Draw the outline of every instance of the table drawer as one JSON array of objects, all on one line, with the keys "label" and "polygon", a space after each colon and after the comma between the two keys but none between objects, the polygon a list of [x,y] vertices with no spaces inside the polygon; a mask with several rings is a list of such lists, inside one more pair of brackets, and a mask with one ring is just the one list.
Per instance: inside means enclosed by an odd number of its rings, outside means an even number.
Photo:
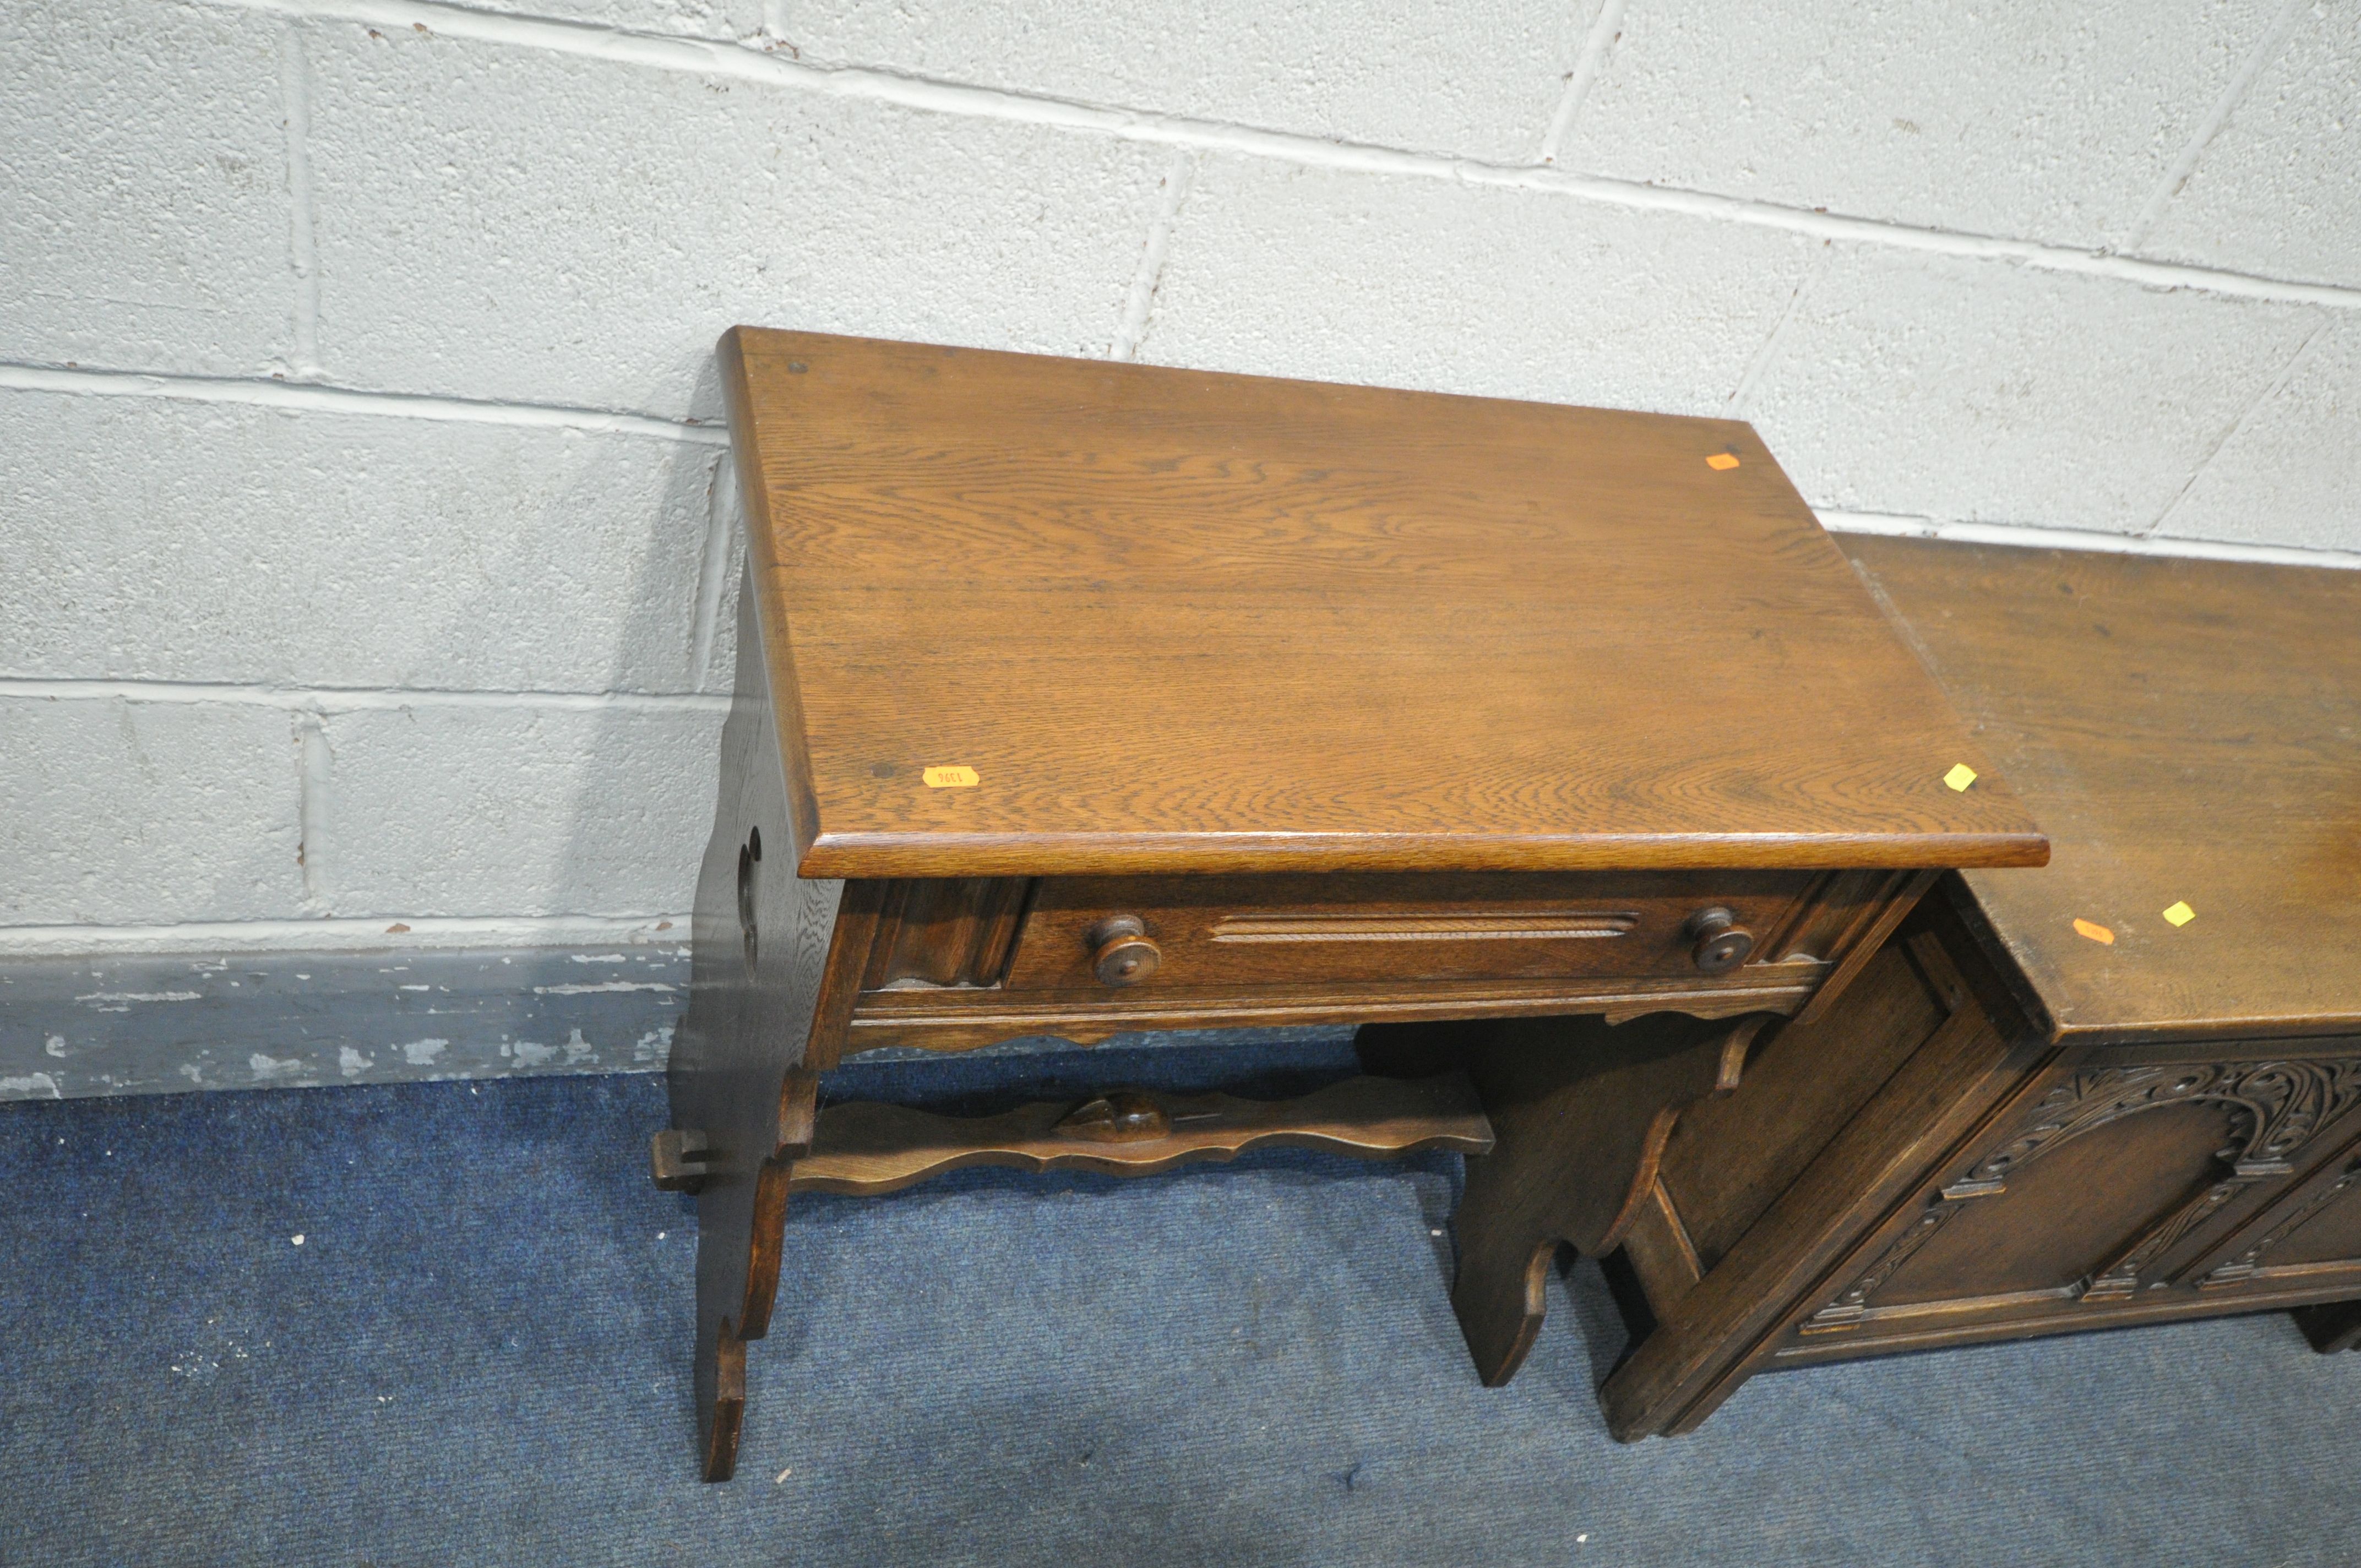
[{"label": "table drawer", "polygon": [[966,1049],[1030,1034],[1093,1043],[1124,1032],[1582,1014],[1627,1018],[1669,1008],[1711,1018],[1757,1011],[1793,1015],[1840,985],[1925,886],[1925,875],[1907,872],[1639,872],[1141,876],[916,880],[848,884],[846,921],[832,961],[851,992],[846,1048]]},{"label": "table drawer", "polygon": [[1002,985],[1009,992],[1102,992],[1275,987],[1361,982],[1691,977],[1728,973],[1766,950],[1812,878],[1809,872],[1425,876],[1365,875],[1044,879],[1023,916]]}]

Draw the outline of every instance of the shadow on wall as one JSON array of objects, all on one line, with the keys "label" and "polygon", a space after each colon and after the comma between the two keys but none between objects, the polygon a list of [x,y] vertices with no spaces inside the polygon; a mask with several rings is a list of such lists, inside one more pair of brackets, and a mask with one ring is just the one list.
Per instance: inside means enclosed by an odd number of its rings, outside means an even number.
[{"label": "shadow on wall", "polygon": [[[653,468],[626,475],[598,460],[577,464],[538,507],[521,510],[467,568],[478,586],[441,636],[480,643],[485,629],[473,616],[498,613],[520,581],[538,585],[562,607],[541,624],[575,613],[606,629],[591,651],[536,664],[533,649],[513,649],[500,662],[517,672],[514,690],[420,695],[416,701],[329,709],[305,763],[306,898],[315,914],[364,919],[593,917],[653,919],[686,912],[712,812],[721,720],[727,708],[738,532],[726,449],[707,440],[669,441]],[[641,457],[653,437],[569,435]],[[617,508],[614,488],[645,494],[646,507]],[[480,477],[488,493],[504,489],[497,475]]]}]

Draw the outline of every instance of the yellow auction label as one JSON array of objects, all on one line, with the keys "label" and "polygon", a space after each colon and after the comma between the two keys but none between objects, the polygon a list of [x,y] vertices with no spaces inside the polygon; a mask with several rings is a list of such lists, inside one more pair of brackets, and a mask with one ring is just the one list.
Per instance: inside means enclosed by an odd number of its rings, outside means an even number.
[{"label": "yellow auction label", "polygon": [[924,769],[922,775],[924,784],[930,788],[956,788],[973,787],[980,784],[980,776],[973,768],[963,766],[931,766]]},{"label": "yellow auction label", "polygon": [[1972,784],[1979,775],[1973,769],[1962,762],[1954,764],[1943,776],[1942,782],[1956,792],[1963,792]]},{"label": "yellow auction label", "polygon": [[2179,901],[2161,912],[2162,918],[2177,927],[2184,926],[2195,918],[2196,913],[2191,905],[2184,901]]}]

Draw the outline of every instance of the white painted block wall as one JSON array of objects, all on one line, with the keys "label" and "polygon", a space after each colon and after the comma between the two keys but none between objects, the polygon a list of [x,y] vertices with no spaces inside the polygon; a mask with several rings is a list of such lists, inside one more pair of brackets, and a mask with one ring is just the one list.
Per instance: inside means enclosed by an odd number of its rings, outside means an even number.
[{"label": "white painted block wall", "polygon": [[680,918],[707,825],[730,661],[734,564],[712,342],[736,322],[1752,419],[1830,523],[2361,564],[2361,0],[2006,0],[1969,9],[1935,0],[514,0],[472,8],[408,0],[46,0],[0,16],[0,952],[363,944],[594,940]]}]

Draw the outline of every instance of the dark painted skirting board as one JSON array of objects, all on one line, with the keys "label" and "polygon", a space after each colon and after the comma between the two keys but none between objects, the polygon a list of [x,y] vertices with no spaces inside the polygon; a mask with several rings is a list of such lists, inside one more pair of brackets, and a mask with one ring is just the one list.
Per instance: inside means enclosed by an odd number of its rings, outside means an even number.
[{"label": "dark painted skirting board", "polygon": [[[0,1101],[573,1073],[661,1071],[667,1063],[675,1019],[686,1003],[689,963],[685,945],[539,948],[0,959]],[[1118,1037],[1109,1045],[1347,1039],[1350,1029],[1303,1028],[1238,1033],[1202,1031]],[[1025,1038],[990,1048],[989,1056],[1072,1049],[1063,1041]],[[926,1057],[924,1052],[887,1049],[865,1054],[868,1061]]]},{"label": "dark painted skirting board", "polygon": [[686,1002],[688,962],[685,946],[59,958],[0,959],[0,1100],[553,1073],[662,1070],[668,1055],[674,1019]]}]

